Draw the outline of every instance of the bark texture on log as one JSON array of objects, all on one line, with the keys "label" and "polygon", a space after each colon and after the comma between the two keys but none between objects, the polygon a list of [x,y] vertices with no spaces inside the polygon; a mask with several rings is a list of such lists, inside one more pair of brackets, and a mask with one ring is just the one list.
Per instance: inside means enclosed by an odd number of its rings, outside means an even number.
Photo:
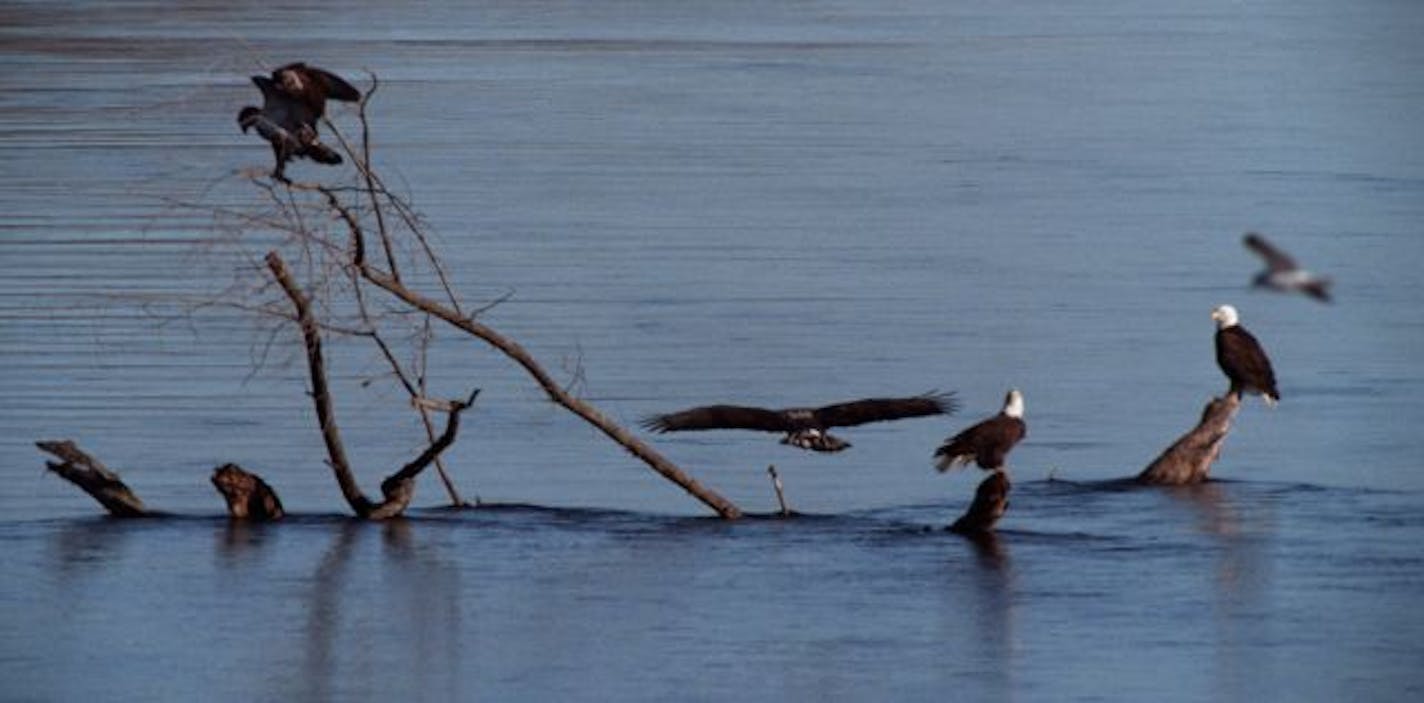
[{"label": "bark texture on log", "polygon": [[285,515],[281,502],[276,493],[261,477],[249,472],[234,464],[229,463],[216,468],[210,480],[226,501],[230,517],[237,519],[246,519],[260,521],[272,521],[281,519]]},{"label": "bark texture on log", "polygon": [[48,469],[82,489],[116,517],[145,517],[153,515],[143,503],[120,479],[117,474],[108,469],[100,462],[79,449],[72,440],[36,441],[37,447],[61,460],[57,462],[46,460],[46,465]]},{"label": "bark texture on log", "polygon": [[1184,485],[1200,483],[1207,479],[1211,467],[1218,457],[1241,403],[1240,397],[1232,392],[1222,397],[1213,398],[1204,408],[1200,421],[1196,426],[1178,439],[1147,466],[1136,478],[1139,483],[1157,485]]},{"label": "bark texture on log", "polygon": [[995,470],[978,486],[973,502],[965,514],[949,527],[950,531],[963,534],[973,534],[991,532],[998,521],[1006,512],[1009,504],[1008,495],[1011,489],[1011,484],[1004,470]]}]

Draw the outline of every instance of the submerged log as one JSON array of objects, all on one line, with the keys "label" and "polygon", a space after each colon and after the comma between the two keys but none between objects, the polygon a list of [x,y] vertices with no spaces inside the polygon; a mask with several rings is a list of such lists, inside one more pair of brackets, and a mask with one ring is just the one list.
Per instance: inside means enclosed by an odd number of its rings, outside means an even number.
[{"label": "submerged log", "polygon": [[978,487],[973,501],[966,513],[950,526],[949,530],[960,534],[973,535],[986,533],[992,531],[997,522],[1006,512],[1009,504],[1008,495],[1011,489],[1011,484],[1005,471],[999,469],[992,472]]},{"label": "submerged log", "polygon": [[152,515],[143,503],[120,479],[117,474],[107,468],[100,462],[81,450],[70,440],[55,441],[36,441],[37,447],[62,461],[45,461],[48,470],[71,482],[86,492],[116,517],[146,517]]},{"label": "submerged log", "polygon": [[1205,407],[1198,425],[1178,439],[1144,469],[1136,478],[1139,483],[1157,485],[1184,485],[1200,483],[1206,480],[1211,467],[1219,455],[1241,401],[1237,394],[1229,393],[1222,397],[1213,398]]},{"label": "submerged log", "polygon": [[226,501],[230,517],[237,519],[247,519],[261,521],[272,521],[281,519],[284,515],[282,504],[276,493],[261,477],[249,472],[234,464],[229,463],[221,466],[214,470],[211,480],[214,486]]}]

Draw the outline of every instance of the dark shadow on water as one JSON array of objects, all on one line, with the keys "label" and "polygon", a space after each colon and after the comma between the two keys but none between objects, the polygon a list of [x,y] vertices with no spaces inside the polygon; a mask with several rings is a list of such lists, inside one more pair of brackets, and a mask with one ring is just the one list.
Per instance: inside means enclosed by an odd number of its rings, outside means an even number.
[{"label": "dark shadow on water", "polygon": [[[282,697],[310,700],[346,699],[361,682],[373,676],[390,679],[384,684],[399,690],[401,680],[417,678],[422,681],[411,690],[443,690],[446,695],[455,696],[453,673],[460,671],[459,648],[452,639],[462,626],[458,575],[450,565],[422,549],[414,521],[398,519],[375,523],[349,519],[336,524],[333,539],[315,566],[306,605],[303,654],[298,695]],[[375,672],[363,670],[369,663],[351,655],[378,644],[361,642],[368,638],[407,643],[398,647],[380,644],[380,651],[395,655]],[[379,559],[354,557],[369,552],[372,539],[379,539]],[[365,586],[371,582],[382,584],[375,596]]]},{"label": "dark shadow on water", "polygon": [[71,579],[85,576],[111,562],[120,551],[131,535],[131,530],[126,529],[131,523],[125,520],[107,517],[97,517],[66,522],[56,530],[52,538],[54,548],[49,551],[56,560],[57,572],[62,578]]}]

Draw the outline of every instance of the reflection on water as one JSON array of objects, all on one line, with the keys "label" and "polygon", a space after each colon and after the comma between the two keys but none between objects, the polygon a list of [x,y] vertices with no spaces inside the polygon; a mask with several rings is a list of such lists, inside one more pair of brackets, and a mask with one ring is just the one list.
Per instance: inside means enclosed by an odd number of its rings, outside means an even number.
[{"label": "reflection on water", "polygon": [[1166,494],[1188,506],[1197,519],[1195,525],[1199,531],[1214,538],[1219,553],[1216,571],[1220,589],[1225,594],[1244,596],[1261,593],[1269,587],[1269,562],[1264,557],[1264,543],[1274,531],[1272,502],[1267,501],[1252,505],[1250,514],[1243,514],[1241,508],[1233,502],[1226,488],[1218,481],[1198,485],[1162,488]]},{"label": "reflection on water", "polygon": [[[717,697],[757,690],[753,697],[932,698],[947,692],[982,699],[1091,696],[1110,689],[1132,699],[1157,693],[1170,675],[1173,698],[1237,698],[1283,692],[1308,698],[1352,691],[1374,697],[1417,684],[1418,643],[1388,638],[1385,651],[1372,644],[1383,633],[1423,624],[1417,610],[1377,610],[1370,601],[1403,606],[1424,568],[1414,548],[1424,520],[1401,520],[1400,495],[1234,482],[1184,489],[1065,486],[1060,482],[1020,482],[1011,516],[1017,527],[974,541],[943,530],[948,503],[832,516],[725,523],[712,519],[656,517],[623,512],[502,508],[434,511],[379,525],[333,516],[253,525],[206,519],[43,521],[0,525],[12,569],[28,576],[0,584],[4,634],[46,632],[0,658],[14,691],[75,699],[110,691],[203,691],[207,697],[296,699],[409,698],[669,698],[691,690]],[[1377,672],[1366,685],[1336,677],[1324,659]],[[1073,530],[1060,531],[1053,516],[1077,511]],[[125,642],[125,657],[107,655],[113,642]],[[84,661],[90,675],[61,675]]]}]

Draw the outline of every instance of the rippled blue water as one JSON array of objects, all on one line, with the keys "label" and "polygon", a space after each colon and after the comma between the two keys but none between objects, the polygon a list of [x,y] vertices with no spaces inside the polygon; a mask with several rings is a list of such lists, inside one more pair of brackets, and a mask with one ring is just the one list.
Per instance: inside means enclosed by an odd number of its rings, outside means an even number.
[{"label": "rippled blue water", "polygon": [[[1411,3],[1021,3],[979,6],[848,1],[804,3],[447,3],[410,11],[370,2],[297,7],[268,3],[34,3],[0,9],[0,435],[0,536],[9,561],[0,588],[0,675],[7,698],[528,698],[1131,699],[1400,699],[1420,696],[1424,389],[1419,283],[1424,223],[1424,10]],[[514,293],[483,319],[514,336],[619,421],[710,401],[784,406],[954,388],[966,406],[960,416],[851,428],[847,453],[811,456],[744,432],[657,438],[668,456],[754,513],[775,506],[763,468],[775,462],[803,519],[724,524],[538,394],[520,371],[484,348],[446,336],[432,368],[438,394],[484,389],[449,460],[463,491],[491,502],[544,507],[445,512],[437,483],[423,483],[414,517],[391,527],[351,524],[325,466],[294,341],[238,311],[184,305],[254,273],[211,211],[261,202],[238,170],[269,165],[266,147],[236,130],[235,110],[257,97],[245,76],[295,58],[382,82],[372,106],[379,165],[416,200],[461,290],[474,302]],[[1197,491],[1121,491],[1095,482],[1133,474],[1190,424],[1223,382],[1211,356],[1211,308],[1232,301],[1275,359],[1284,399],[1274,411],[1249,402],[1213,473],[1226,480]],[[1017,489],[995,549],[938,531],[964,508],[978,475],[936,476],[927,457],[941,437],[995,408],[1011,384],[1027,393],[1030,435],[1012,456]],[[398,388],[359,383],[380,366],[365,350],[334,344],[339,417],[368,490],[421,445]],[[32,440],[70,436],[115,467],[148,502],[183,518],[119,524],[43,470]],[[299,518],[277,527],[229,526],[206,480],[211,467],[231,460],[264,474]],[[1238,239],[1256,228],[1338,283],[1336,305],[1248,290],[1256,264]],[[303,162],[298,178],[350,177]]]}]

